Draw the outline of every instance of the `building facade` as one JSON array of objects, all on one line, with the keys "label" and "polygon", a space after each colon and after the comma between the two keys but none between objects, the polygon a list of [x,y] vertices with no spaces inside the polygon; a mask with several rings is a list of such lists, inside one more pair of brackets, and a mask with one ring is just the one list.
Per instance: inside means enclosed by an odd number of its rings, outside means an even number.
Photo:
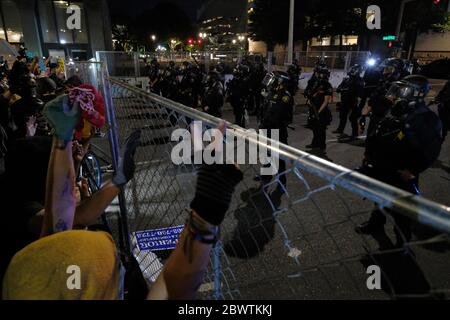
[{"label": "building facade", "polygon": [[[89,0],[67,1],[39,0],[0,0],[0,37],[17,46],[24,45],[32,55],[43,56],[68,57],[81,60],[86,60],[94,57],[96,51],[112,50],[112,41],[110,17],[107,0]],[[76,25],[70,24],[75,14],[78,19]],[[73,4],[79,11],[71,10]]]},{"label": "building facade", "polygon": [[247,45],[247,39],[246,35],[247,27],[247,0],[237,0],[233,1],[225,0],[211,0],[205,2],[198,12],[197,17],[200,29],[200,33],[206,34],[207,45],[210,49],[223,50],[246,49]]},{"label": "building facade", "polygon": [[[450,31],[446,31],[448,32],[436,33],[432,32],[428,33],[423,33],[419,34],[416,43],[414,53],[414,57],[419,59],[422,63],[426,63],[437,59],[441,59],[445,58],[450,59]],[[444,0],[447,2],[442,4],[447,6],[447,10],[450,14],[450,0]]]}]

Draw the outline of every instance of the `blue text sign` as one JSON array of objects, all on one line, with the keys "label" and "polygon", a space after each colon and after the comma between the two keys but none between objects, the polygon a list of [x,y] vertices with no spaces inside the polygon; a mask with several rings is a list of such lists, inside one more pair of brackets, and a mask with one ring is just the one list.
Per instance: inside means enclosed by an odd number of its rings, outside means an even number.
[{"label": "blue text sign", "polygon": [[179,237],[183,230],[185,226],[177,226],[175,227],[158,229],[135,232],[134,235],[136,238],[138,246],[140,251],[157,251],[174,249],[176,247]]}]

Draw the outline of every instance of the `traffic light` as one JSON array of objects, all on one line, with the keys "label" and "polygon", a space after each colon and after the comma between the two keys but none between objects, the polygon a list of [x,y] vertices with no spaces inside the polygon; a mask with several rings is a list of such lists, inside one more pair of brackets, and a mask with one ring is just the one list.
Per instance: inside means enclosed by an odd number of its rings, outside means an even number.
[{"label": "traffic light", "polygon": [[188,39],[188,44],[191,45],[193,44],[193,39],[191,38]]},{"label": "traffic light", "polygon": [[403,42],[401,41],[387,41],[386,44],[389,49],[399,48],[397,49],[399,49],[403,47]]},{"label": "traffic light", "polygon": [[441,1],[442,0],[433,0],[433,2],[435,5],[439,5]]}]

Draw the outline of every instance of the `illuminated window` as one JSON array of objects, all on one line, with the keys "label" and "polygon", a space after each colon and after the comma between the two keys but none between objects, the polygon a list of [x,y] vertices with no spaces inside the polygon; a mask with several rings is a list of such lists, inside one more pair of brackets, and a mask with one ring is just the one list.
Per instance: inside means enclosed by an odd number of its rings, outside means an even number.
[{"label": "illuminated window", "polygon": [[0,39],[4,39],[6,40],[5,30],[3,28],[4,25],[3,22],[1,15],[0,16]]},{"label": "illuminated window", "polygon": [[58,43],[57,36],[56,25],[54,17],[53,7],[51,1],[39,1],[39,8],[38,6],[39,13],[39,17],[41,26],[43,42],[47,43]]},{"label": "illuminated window", "polygon": [[[23,42],[23,31],[20,17],[19,12],[17,6],[14,1],[8,0],[4,0],[6,1],[1,1],[1,7],[5,21],[4,21],[6,28],[6,38],[9,42],[14,43],[19,43]],[[4,37],[4,31],[3,34]]]},{"label": "illuminated window", "polygon": [[81,10],[81,29],[79,30],[73,30],[74,34],[74,41],[75,43],[86,44],[88,43],[88,37],[87,28],[84,9],[83,4],[80,2],[71,2],[71,4],[74,4],[79,6]]},{"label": "illuminated window", "polygon": [[[40,0],[38,9],[41,27],[42,37],[45,43],[54,43],[67,44],[71,44],[75,43],[80,44],[88,44],[88,33],[84,9],[82,2],[66,1],[51,1]],[[68,18],[72,15],[66,11],[71,5],[77,5],[81,10],[81,29],[69,29],[68,24],[67,26]]]},{"label": "illuminated window", "polygon": [[68,6],[69,8],[69,3],[66,1],[54,1],[55,14],[56,16],[59,39],[60,44],[69,44],[73,43],[73,40],[72,31],[67,28],[67,17],[68,19],[67,10]]}]

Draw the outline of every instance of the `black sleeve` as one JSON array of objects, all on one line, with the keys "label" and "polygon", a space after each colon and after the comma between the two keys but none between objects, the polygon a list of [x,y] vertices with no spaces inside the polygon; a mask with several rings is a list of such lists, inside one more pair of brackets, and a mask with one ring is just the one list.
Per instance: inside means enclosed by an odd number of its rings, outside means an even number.
[{"label": "black sleeve", "polygon": [[324,96],[333,96],[333,90],[332,85],[328,82],[325,88],[324,87],[325,94],[324,92]]}]

